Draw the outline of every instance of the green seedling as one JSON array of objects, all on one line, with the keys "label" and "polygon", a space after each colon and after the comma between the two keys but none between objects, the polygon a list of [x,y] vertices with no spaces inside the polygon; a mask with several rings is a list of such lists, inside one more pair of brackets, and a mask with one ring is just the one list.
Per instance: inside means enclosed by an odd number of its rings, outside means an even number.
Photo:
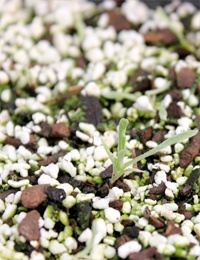
[{"label": "green seedling", "polygon": [[102,143],[113,165],[113,174],[111,178],[111,183],[113,183],[121,177],[121,176],[130,174],[132,172],[138,171],[138,169],[137,168],[129,167],[144,159],[157,153],[168,146],[173,145],[176,143],[182,142],[185,138],[186,139],[190,138],[197,134],[198,130],[198,129],[193,130],[189,130],[180,134],[174,136],[164,141],[160,144],[154,148],[135,158],[130,160],[127,162],[124,161],[124,157],[128,154],[128,150],[126,148],[126,136],[125,138],[126,129],[128,125],[129,121],[126,119],[122,118],[119,123],[118,140],[118,144],[117,151],[116,155],[114,155],[104,141],[102,139]]}]

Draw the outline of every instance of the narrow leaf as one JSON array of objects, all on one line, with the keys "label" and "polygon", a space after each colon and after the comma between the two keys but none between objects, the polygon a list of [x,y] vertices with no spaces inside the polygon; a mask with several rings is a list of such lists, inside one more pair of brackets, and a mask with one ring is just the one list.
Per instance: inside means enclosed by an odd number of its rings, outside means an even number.
[{"label": "narrow leaf", "polygon": [[169,139],[166,140],[160,144],[156,147],[141,155],[128,162],[125,164],[125,168],[131,165],[136,163],[141,160],[146,158],[158,152],[164,148],[166,148],[166,147],[182,141],[185,139],[190,138],[197,134],[198,133],[198,129],[194,129],[196,130],[189,130],[185,132],[174,136]]},{"label": "narrow leaf", "polygon": [[121,150],[125,149],[126,139],[125,135],[126,129],[128,125],[129,121],[126,119],[122,118],[119,123],[119,133],[118,148],[118,154]]}]

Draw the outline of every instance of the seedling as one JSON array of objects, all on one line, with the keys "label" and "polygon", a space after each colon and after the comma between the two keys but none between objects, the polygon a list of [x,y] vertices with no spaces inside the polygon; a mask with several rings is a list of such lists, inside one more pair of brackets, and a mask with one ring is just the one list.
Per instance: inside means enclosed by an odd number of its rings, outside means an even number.
[{"label": "seedling", "polygon": [[138,169],[129,166],[135,165],[138,162],[160,151],[168,146],[181,142],[185,139],[190,138],[197,134],[198,130],[198,129],[193,130],[189,130],[180,134],[174,136],[164,141],[160,144],[154,148],[135,158],[130,160],[127,162],[125,162],[124,157],[127,155],[128,151],[126,148],[126,136],[125,138],[126,129],[128,125],[129,121],[126,119],[122,118],[119,123],[118,140],[118,144],[116,156],[111,152],[109,148],[103,140],[102,141],[103,146],[112,162],[113,166],[113,174],[111,178],[111,183],[113,183],[121,177],[121,176],[130,174],[131,172],[138,171]]}]

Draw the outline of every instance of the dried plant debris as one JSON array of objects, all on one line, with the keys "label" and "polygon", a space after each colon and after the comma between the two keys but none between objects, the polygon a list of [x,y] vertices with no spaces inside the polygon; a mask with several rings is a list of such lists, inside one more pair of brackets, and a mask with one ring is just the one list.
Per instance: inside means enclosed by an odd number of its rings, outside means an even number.
[{"label": "dried plant debris", "polygon": [[174,1],[153,10],[140,0],[128,0],[94,1],[84,0],[62,1],[53,0],[49,1],[11,0],[2,2],[0,27],[1,33],[0,74],[0,260],[17,260],[58,260],[158,259],[198,259],[200,252],[200,97],[200,50],[199,46],[200,16],[199,10],[189,2]]}]

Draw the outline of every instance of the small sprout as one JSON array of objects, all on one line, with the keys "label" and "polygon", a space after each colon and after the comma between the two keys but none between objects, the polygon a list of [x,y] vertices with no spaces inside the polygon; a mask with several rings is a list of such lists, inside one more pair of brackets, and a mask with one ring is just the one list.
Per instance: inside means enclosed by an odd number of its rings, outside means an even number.
[{"label": "small sprout", "polygon": [[158,111],[160,119],[164,121],[166,121],[167,117],[167,111],[164,106],[160,106]]},{"label": "small sprout", "polygon": [[109,148],[104,141],[102,139],[102,143],[109,157],[113,164],[113,174],[111,178],[111,183],[113,183],[121,177],[121,176],[130,174],[132,172],[137,171],[139,170],[135,168],[131,168],[129,167],[144,159],[156,153],[157,153],[168,146],[181,142],[185,139],[190,138],[197,134],[198,130],[198,129],[193,130],[189,130],[180,134],[174,136],[164,141],[160,144],[154,148],[135,158],[128,161],[129,162],[124,162],[124,158],[127,154],[126,143],[125,133],[129,122],[128,121],[127,119],[122,118],[119,123],[118,143],[117,154],[115,157]]},{"label": "small sprout", "polygon": [[126,99],[132,101],[137,101],[135,100],[139,97],[137,95],[130,93],[123,92],[117,91],[112,91],[106,92],[108,91],[102,91],[102,96],[106,98],[107,99],[111,100],[115,100],[120,101]]}]

